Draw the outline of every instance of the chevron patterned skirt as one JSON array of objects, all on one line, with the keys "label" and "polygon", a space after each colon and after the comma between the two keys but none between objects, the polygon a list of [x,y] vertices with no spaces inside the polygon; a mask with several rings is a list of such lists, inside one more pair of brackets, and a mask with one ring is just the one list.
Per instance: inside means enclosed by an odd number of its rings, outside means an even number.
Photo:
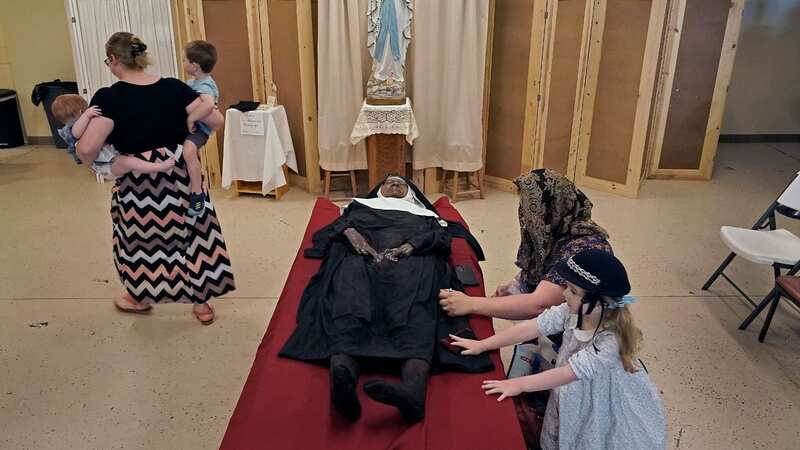
[{"label": "chevron patterned skirt", "polygon": [[[183,159],[179,157],[174,168],[168,172],[153,174],[130,173],[118,178],[112,191],[111,212],[113,227],[113,257],[122,283],[133,298],[142,303],[172,302],[191,303],[203,303],[235,289],[233,274],[220,225],[209,196],[202,214],[196,217],[188,217],[189,176]],[[164,161],[180,152],[162,148],[149,152],[148,161]]]}]

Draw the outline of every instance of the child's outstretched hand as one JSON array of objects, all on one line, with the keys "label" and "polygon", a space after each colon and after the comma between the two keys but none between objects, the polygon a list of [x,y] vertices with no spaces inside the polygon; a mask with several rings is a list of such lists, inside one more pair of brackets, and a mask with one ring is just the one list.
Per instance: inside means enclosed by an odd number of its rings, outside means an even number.
[{"label": "child's outstretched hand", "polygon": [[461,353],[463,355],[478,355],[488,350],[482,343],[482,341],[463,338],[455,335],[449,334],[450,338],[453,340],[451,344],[464,349]]},{"label": "child's outstretched hand", "polygon": [[521,382],[521,378],[512,378],[514,379],[500,380],[485,380],[482,385],[486,395],[493,395],[500,394],[498,401],[499,402],[509,397],[513,397],[522,393]]},{"label": "child's outstretched hand", "polygon": [[85,117],[90,118],[98,117],[102,116],[102,112],[100,108],[97,106],[91,106],[85,110],[83,114]]}]

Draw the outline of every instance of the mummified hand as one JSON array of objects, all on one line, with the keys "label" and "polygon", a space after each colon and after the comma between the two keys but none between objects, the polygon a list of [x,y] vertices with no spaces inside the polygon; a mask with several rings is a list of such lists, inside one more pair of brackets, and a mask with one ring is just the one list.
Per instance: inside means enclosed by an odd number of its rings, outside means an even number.
[{"label": "mummified hand", "polygon": [[398,261],[400,257],[401,258],[409,256],[413,252],[414,248],[411,244],[405,243],[398,247],[390,249],[385,250],[383,257],[388,260],[394,262]]},{"label": "mummified hand", "polygon": [[380,263],[384,257],[373,249],[364,237],[358,231],[353,228],[349,228],[344,231],[344,234],[357,254],[368,256],[372,256],[376,263]]}]

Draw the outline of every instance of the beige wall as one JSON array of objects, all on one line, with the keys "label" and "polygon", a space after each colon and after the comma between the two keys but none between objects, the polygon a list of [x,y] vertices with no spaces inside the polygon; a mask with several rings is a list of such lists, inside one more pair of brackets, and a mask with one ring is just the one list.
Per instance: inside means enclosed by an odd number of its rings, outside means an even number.
[{"label": "beige wall", "polygon": [[5,33],[1,21],[0,23],[0,89],[5,88],[13,89],[14,87],[13,78],[11,73],[11,69],[7,45],[5,37]]},{"label": "beige wall", "polygon": [[[12,82],[14,89],[18,91],[26,131],[29,136],[47,136],[51,135],[42,106],[34,107],[30,100],[31,92],[36,83],[58,79],[74,81],[76,76],[73,61],[70,38],[64,0],[0,0],[0,88],[7,82]],[[8,56],[11,80],[4,80],[3,57],[6,52]]]},{"label": "beige wall", "polygon": [[800,0],[748,0],[745,7],[739,44],[727,101],[722,134],[800,134],[800,57]]}]

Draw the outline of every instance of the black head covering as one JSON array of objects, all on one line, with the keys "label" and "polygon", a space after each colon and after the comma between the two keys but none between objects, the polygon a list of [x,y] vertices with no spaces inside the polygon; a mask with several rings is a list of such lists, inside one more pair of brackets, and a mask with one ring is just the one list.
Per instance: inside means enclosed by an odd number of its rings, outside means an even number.
[{"label": "black head covering", "polygon": [[593,249],[581,252],[569,259],[561,262],[557,265],[556,270],[560,276],[591,294],[618,298],[627,295],[631,289],[626,270],[621,262],[613,255],[605,251]]},{"label": "black head covering", "polygon": [[[599,302],[603,315],[606,305],[602,298],[604,296],[618,298],[627,295],[630,291],[630,285],[626,270],[621,262],[614,255],[602,250],[593,249],[581,252],[574,256],[559,263],[556,267],[558,274],[571,283],[587,291],[582,302],[588,304],[587,314],[590,314]],[[578,311],[578,327],[582,325],[583,307]]]}]

